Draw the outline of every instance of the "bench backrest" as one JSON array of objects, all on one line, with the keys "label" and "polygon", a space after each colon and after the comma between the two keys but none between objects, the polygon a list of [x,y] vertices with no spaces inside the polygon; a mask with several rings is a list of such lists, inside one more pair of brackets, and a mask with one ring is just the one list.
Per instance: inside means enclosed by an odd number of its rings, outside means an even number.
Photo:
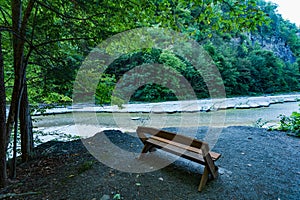
[{"label": "bench backrest", "polygon": [[139,126],[137,129],[137,133],[139,137],[142,141],[144,143],[150,137],[148,137],[144,134],[149,134],[158,137],[175,142],[189,146],[199,149],[201,149],[204,156],[209,152],[209,148],[208,143],[195,139],[190,138],[182,135],[177,134],[163,130],[157,129],[156,128],[144,127]]}]

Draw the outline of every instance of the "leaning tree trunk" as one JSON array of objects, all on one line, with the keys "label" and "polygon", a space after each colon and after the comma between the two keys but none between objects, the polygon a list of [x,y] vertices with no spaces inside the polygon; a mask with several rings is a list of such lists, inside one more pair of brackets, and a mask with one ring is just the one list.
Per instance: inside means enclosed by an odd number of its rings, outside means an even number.
[{"label": "leaning tree trunk", "polygon": [[6,184],[7,177],[6,164],[6,100],[4,76],[4,66],[2,50],[2,35],[0,31],[0,188],[5,186]]},{"label": "leaning tree trunk", "polygon": [[25,80],[23,93],[21,101],[20,110],[20,117],[19,115],[20,123],[21,142],[22,162],[27,162],[33,150],[33,139],[32,126],[32,122],[30,113],[30,109],[28,99],[27,87],[26,80]]}]

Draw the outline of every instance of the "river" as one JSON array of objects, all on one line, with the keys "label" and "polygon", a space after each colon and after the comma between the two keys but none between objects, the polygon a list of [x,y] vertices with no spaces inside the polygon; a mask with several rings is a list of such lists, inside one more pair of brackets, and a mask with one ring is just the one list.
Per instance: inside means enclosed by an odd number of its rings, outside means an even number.
[{"label": "river", "polygon": [[50,136],[43,136],[43,141],[55,138],[63,138],[61,135],[65,134],[76,135],[83,137],[89,137],[100,131],[110,129],[116,129],[124,131],[134,131],[138,125],[150,126],[159,128],[166,127],[176,127],[217,126],[221,127],[232,126],[255,126],[260,125],[269,126],[278,124],[280,119],[278,116],[282,115],[290,116],[292,112],[299,110],[299,102],[288,102],[284,103],[278,103],[265,107],[246,109],[230,109],[208,112],[182,112],[170,114],[166,113],[105,113],[85,112],[67,113],[39,116],[34,116],[34,129],[41,131],[44,133],[51,133]]}]

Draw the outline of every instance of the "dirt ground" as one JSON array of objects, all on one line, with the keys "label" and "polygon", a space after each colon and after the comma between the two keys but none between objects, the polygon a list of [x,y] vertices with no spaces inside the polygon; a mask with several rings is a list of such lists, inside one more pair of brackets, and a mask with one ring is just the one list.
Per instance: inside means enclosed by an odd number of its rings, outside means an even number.
[{"label": "dirt ground", "polygon": [[[216,163],[219,168],[220,177],[209,182],[201,193],[197,191],[203,170],[202,166],[184,159],[180,159],[169,165],[156,171],[145,173],[138,173],[122,172],[101,163],[90,154],[80,140],[69,142],[48,142],[39,146],[35,150],[35,156],[29,163],[18,165],[18,179],[5,188],[0,190],[2,196],[9,193],[16,195],[7,199],[78,199],[82,200],[135,199],[151,200],[156,199],[223,199],[251,199],[296,200],[300,199],[300,139],[288,136],[284,133],[275,131],[269,131],[258,128],[237,126],[224,128],[212,150],[223,155]],[[119,131],[104,131],[85,141],[96,141],[99,136],[105,134],[110,141],[122,149],[132,152],[140,152],[143,146],[139,139],[135,137],[135,133],[123,133]],[[164,160],[172,155],[158,150],[149,154]],[[209,128],[200,126],[195,137],[202,139]],[[170,127],[170,131],[178,130]],[[118,157],[114,163],[118,164]],[[186,132],[190,132],[187,127]]]}]

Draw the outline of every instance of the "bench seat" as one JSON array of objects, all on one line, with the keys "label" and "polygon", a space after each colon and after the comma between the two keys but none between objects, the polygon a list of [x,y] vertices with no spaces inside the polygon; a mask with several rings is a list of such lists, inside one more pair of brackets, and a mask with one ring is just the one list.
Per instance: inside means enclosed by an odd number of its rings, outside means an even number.
[{"label": "bench seat", "polygon": [[[163,150],[174,154],[182,157],[200,164],[205,165],[205,161],[202,154],[202,151],[199,149],[182,144],[176,142],[165,140],[167,139],[160,138],[155,136],[151,136],[146,142],[151,144],[155,147],[160,149],[163,148]],[[213,161],[214,161],[218,160],[221,156],[221,154],[214,152],[209,152]]]}]

